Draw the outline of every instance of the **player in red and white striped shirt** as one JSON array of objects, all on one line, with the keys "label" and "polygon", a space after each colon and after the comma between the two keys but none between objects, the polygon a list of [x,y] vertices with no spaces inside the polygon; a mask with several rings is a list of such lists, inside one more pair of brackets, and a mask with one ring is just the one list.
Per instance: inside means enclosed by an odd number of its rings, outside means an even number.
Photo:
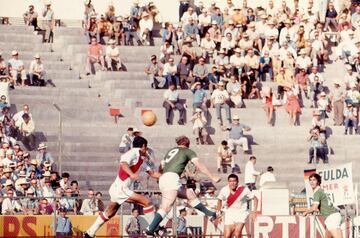
[{"label": "player in red and white striped shirt", "polygon": [[147,140],[142,137],[135,137],[133,143],[133,148],[121,156],[119,170],[116,178],[109,190],[110,202],[105,213],[100,213],[93,225],[88,229],[84,235],[85,238],[94,237],[98,229],[106,222],[115,215],[121,204],[125,202],[139,204],[145,208],[143,210],[145,215],[151,217],[154,213],[154,209],[150,201],[142,195],[138,194],[131,190],[134,181],[139,181],[140,179],[138,172],[144,169],[152,177],[158,179],[161,175],[159,172],[154,172],[150,165],[147,150]]}]

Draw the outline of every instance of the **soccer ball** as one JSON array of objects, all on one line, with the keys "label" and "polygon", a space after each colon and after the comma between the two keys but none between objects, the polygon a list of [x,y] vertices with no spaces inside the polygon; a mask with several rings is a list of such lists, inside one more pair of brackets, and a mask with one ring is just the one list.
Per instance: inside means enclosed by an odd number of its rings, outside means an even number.
[{"label": "soccer ball", "polygon": [[152,126],[156,123],[157,119],[156,114],[152,111],[144,111],[146,112],[142,113],[142,116],[141,116],[143,124],[146,126]]}]

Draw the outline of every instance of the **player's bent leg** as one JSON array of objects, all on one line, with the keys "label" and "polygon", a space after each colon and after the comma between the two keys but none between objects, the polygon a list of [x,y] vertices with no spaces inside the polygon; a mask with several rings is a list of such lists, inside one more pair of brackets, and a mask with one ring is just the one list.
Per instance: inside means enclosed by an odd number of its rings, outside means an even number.
[{"label": "player's bent leg", "polygon": [[141,205],[142,207],[143,205],[143,211],[148,220],[152,220],[154,215],[154,208],[150,200],[145,197],[142,195],[135,193],[134,193],[128,198],[127,202]]},{"label": "player's bent leg", "polygon": [[336,238],[343,238],[343,236],[341,231],[342,230],[338,228],[338,229],[329,230],[329,233],[332,235],[329,237]]},{"label": "player's bent leg", "polygon": [[86,237],[94,237],[96,233],[104,223],[106,223],[109,219],[115,215],[120,206],[118,203],[114,202],[111,201],[108,206],[105,213],[100,212],[97,218],[90,228],[86,231],[85,236]]},{"label": "player's bent leg", "polygon": [[170,190],[168,191],[163,191],[162,194],[162,199],[161,208],[155,213],[154,218],[150,224],[148,228],[146,233],[149,235],[153,235],[155,231],[168,212],[171,210],[174,203],[177,197],[178,191],[176,190]]},{"label": "player's bent leg", "polygon": [[230,224],[232,225],[225,225],[224,228],[224,238],[233,238],[234,235],[233,234],[235,231],[235,224]]},{"label": "player's bent leg", "polygon": [[[185,188],[181,188],[183,189],[179,191],[179,196],[182,196],[184,192],[185,192],[186,196],[184,197],[188,199],[190,205],[194,208],[202,212],[207,216],[215,218],[216,217],[216,213],[212,211],[211,211],[204,206],[197,197],[195,193],[192,189]],[[184,189],[185,191],[181,191]]]},{"label": "player's bent leg", "polygon": [[237,238],[241,238],[242,236],[242,232],[244,225],[244,223],[236,223],[235,225],[235,229],[234,236]]}]

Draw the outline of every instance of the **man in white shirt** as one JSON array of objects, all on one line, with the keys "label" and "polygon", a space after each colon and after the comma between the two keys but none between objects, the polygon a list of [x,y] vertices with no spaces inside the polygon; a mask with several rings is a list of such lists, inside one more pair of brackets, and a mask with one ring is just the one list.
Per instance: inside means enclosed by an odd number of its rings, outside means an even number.
[{"label": "man in white shirt", "polygon": [[13,80],[17,81],[19,76],[20,76],[22,86],[25,86],[25,80],[27,79],[26,72],[25,70],[23,61],[18,59],[18,52],[14,50],[11,54],[12,56],[12,57],[8,62],[9,70]]},{"label": "man in white shirt", "polygon": [[226,54],[228,55],[232,54],[232,50],[235,48],[236,42],[235,44],[235,39],[233,37],[231,33],[227,33],[225,37],[223,37],[221,41],[221,45],[220,48],[224,50],[225,50]]},{"label": "man in white shirt", "polygon": [[20,111],[15,114],[12,119],[14,120],[15,124],[16,127],[20,127],[20,126],[23,121],[22,117],[25,113],[29,115],[31,119],[32,117],[32,116],[30,112],[29,106],[26,104],[23,105],[23,110]]},{"label": "man in white shirt", "polygon": [[177,75],[177,66],[178,65],[174,64],[174,58],[171,57],[171,59],[170,57],[167,63],[166,62],[163,68],[163,78],[164,76],[167,82],[167,86],[168,85],[171,83],[176,85],[176,87],[179,86],[180,88],[180,80],[178,76]]},{"label": "man in white shirt", "polygon": [[14,196],[14,191],[12,190],[8,190],[6,194],[6,198],[3,200],[2,205],[2,215],[16,215],[16,213],[22,211],[22,208],[18,201],[13,198]]},{"label": "man in white shirt", "polygon": [[209,33],[207,32],[206,31],[205,36],[201,41],[200,47],[201,47],[203,53],[203,57],[211,62],[210,59],[211,58],[213,58],[213,54],[216,47],[215,43],[211,38]]},{"label": "man in white shirt", "polygon": [[[258,205],[258,199],[254,195],[249,189],[248,187],[239,185],[239,181],[238,176],[234,174],[230,174],[228,177],[228,185],[222,188],[218,196],[217,212],[220,212],[224,206],[224,237],[242,237],[242,231],[246,221],[250,214],[250,218],[251,222],[254,222],[256,218],[256,213]],[[249,214],[248,204],[248,200],[254,200],[254,205],[251,212]]]},{"label": "man in white shirt", "polygon": [[30,85],[41,86],[45,86],[46,83],[45,78],[45,74],[44,67],[39,54],[35,54],[34,59],[35,60],[31,61],[29,69],[30,81]]},{"label": "man in white shirt", "polygon": [[192,7],[189,7],[188,9],[183,15],[181,19],[181,21],[183,24],[187,24],[190,17],[191,18],[193,19],[196,24],[198,20],[198,17],[196,13]]},{"label": "man in white shirt", "polygon": [[151,41],[153,26],[153,20],[150,18],[149,13],[143,11],[142,18],[139,23],[140,29],[140,37],[142,40],[144,44],[149,46]]},{"label": "man in white shirt", "polygon": [[263,173],[260,177],[260,179],[259,184],[261,188],[265,183],[270,182],[276,182],[276,179],[274,173],[273,175],[273,171],[274,171],[272,166],[268,166],[267,171],[268,172]]},{"label": "man in white shirt", "polygon": [[309,72],[312,66],[312,62],[309,56],[306,55],[306,53],[305,49],[301,49],[299,54],[301,55],[297,57],[296,60],[295,65],[296,63],[296,69],[297,69],[296,73],[302,68],[307,70],[307,72]]},{"label": "man in white shirt", "polygon": [[310,83],[314,83],[316,81],[314,80],[316,76],[317,78],[318,76],[318,80],[322,85],[324,81],[324,80],[322,75],[318,72],[318,70],[317,66],[313,66],[311,69],[311,74],[310,72],[309,79]]},{"label": "man in white shirt", "polygon": [[236,53],[230,57],[230,63],[234,70],[236,69],[238,71],[238,75],[240,75],[242,74],[242,70],[246,63],[245,58],[244,56],[241,56],[241,52],[240,48],[236,48],[234,52]]},{"label": "man in white shirt", "polygon": [[81,210],[80,208],[80,213],[84,215],[95,215],[96,212],[98,212],[98,208],[96,205],[94,194],[94,190],[93,189],[89,189],[88,192],[88,198],[84,199],[82,203]]},{"label": "man in white shirt", "polygon": [[176,89],[176,86],[172,83],[169,84],[169,89],[165,91],[163,96],[164,100],[163,105],[166,111],[166,123],[169,125],[173,124],[172,123],[170,119],[171,114],[173,110],[177,109],[178,110],[180,115],[179,116],[178,124],[180,125],[184,125],[185,121],[185,117],[186,111],[184,106],[179,100],[179,93]]},{"label": "man in white shirt", "polygon": [[226,113],[226,114],[227,119],[230,125],[231,121],[231,114],[229,104],[228,106],[227,102],[230,98],[228,93],[225,89],[224,91],[224,84],[221,80],[218,84],[218,88],[214,90],[213,94],[211,96],[212,104],[215,106],[216,110],[217,119],[220,126],[224,125],[223,124],[221,113],[221,109],[224,108]]},{"label": "man in white shirt", "polygon": [[126,153],[128,151],[132,148],[132,142],[134,137],[133,135],[134,129],[131,127],[130,126],[127,130],[127,133],[126,133],[122,136],[121,141],[119,145],[119,152],[122,153]]},{"label": "man in white shirt", "polygon": [[107,68],[110,72],[113,68],[113,65],[119,72],[122,68],[122,64],[118,47],[116,47],[115,43],[117,42],[113,39],[110,39],[108,42],[109,45],[106,48],[106,52],[105,59],[107,66]]},{"label": "man in white shirt", "polygon": [[202,14],[200,14],[198,18],[199,21],[198,25],[200,32],[201,36],[203,36],[211,26],[211,15],[209,15],[207,9],[205,8],[202,9]]},{"label": "man in white shirt", "polygon": [[256,178],[262,174],[261,172],[255,170],[254,166],[256,163],[256,158],[255,156],[251,156],[246,164],[245,169],[245,175],[244,179],[245,183],[251,191],[254,190],[256,190],[256,185],[255,187],[256,182]]}]

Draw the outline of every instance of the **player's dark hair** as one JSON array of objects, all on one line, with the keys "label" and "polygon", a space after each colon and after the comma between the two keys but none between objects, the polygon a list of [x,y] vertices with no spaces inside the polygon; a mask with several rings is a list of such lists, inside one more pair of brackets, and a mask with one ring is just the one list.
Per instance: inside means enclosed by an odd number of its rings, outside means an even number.
[{"label": "player's dark hair", "polygon": [[138,211],[139,213],[139,209],[137,208],[133,208],[132,210],[132,214],[134,211]]},{"label": "player's dark hair", "polygon": [[234,178],[237,180],[235,181],[239,181],[239,179],[237,175],[235,174],[231,174],[228,176],[228,180],[232,179],[230,178]]},{"label": "player's dark hair", "polygon": [[134,128],[130,127],[126,130],[129,131],[133,131],[133,129]]},{"label": "player's dark hair", "polygon": [[274,170],[272,166],[268,166],[267,169],[268,173],[269,172],[275,171]]},{"label": "player's dark hair", "polygon": [[69,178],[70,177],[69,173],[65,172],[61,174],[63,175],[60,177],[65,178]]},{"label": "player's dark hair", "polygon": [[140,136],[138,136],[134,138],[133,143],[133,148],[142,148],[144,144],[146,147],[148,143],[148,141],[146,139]]},{"label": "player's dark hair", "polygon": [[190,141],[188,137],[184,136],[180,136],[176,138],[176,141],[177,145],[181,146],[180,145],[187,147],[191,146],[190,145]]},{"label": "player's dark hair", "polygon": [[226,146],[228,145],[228,142],[225,140],[224,139],[221,143],[221,145]]},{"label": "player's dark hair", "polygon": [[311,174],[309,177],[309,181],[311,178],[315,178],[317,180],[317,184],[320,185],[321,185],[321,181],[322,179],[320,175],[316,173]]},{"label": "player's dark hair", "polygon": [[256,160],[256,157],[254,156],[250,156],[249,160]]}]

